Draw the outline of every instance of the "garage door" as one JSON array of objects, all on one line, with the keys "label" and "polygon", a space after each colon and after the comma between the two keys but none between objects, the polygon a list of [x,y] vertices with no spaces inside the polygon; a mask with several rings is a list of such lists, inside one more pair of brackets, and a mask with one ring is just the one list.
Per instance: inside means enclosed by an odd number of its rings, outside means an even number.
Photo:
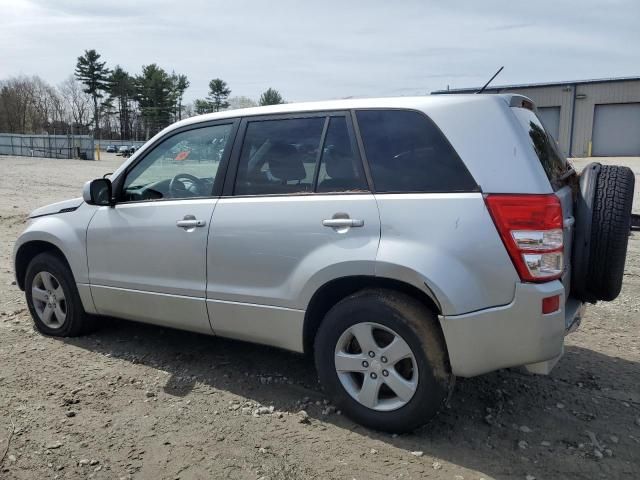
[{"label": "garage door", "polygon": [[640,156],[640,103],[630,103],[628,104],[604,104],[595,106],[592,144],[592,152],[594,156]]},{"label": "garage door", "polygon": [[553,137],[557,142],[559,137],[560,117],[560,107],[559,106],[555,107],[539,107],[537,110],[538,115],[546,129]]}]

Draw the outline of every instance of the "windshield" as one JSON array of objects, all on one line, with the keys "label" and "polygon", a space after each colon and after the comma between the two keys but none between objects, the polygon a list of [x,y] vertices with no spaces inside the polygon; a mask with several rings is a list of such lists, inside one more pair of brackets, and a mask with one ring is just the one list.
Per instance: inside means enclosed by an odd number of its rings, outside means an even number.
[{"label": "windshield", "polygon": [[572,167],[565,157],[561,154],[554,139],[545,129],[541,121],[533,111],[526,108],[517,107],[512,109],[520,124],[527,134],[538,158],[554,190],[556,190],[567,184],[567,179],[573,171]]}]

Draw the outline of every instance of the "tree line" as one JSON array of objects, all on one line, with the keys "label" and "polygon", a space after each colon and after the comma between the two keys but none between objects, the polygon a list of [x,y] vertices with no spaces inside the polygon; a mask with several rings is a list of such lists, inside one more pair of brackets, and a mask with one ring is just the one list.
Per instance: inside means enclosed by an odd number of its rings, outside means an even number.
[{"label": "tree line", "polygon": [[231,109],[286,103],[278,90],[270,88],[263,92],[258,102],[244,96],[232,97],[230,88],[224,80],[217,78],[210,80],[208,97],[185,104],[184,95],[191,84],[186,75],[173,72],[169,73],[155,63],[143,66],[139,74],[131,74],[117,64],[111,69],[95,50],[85,50],[84,54],[78,57],[74,73],[59,85],[53,86],[38,76],[21,76],[0,80],[0,132],[31,134],[93,134],[95,138],[110,139],[146,140],[173,122],[195,115]]}]

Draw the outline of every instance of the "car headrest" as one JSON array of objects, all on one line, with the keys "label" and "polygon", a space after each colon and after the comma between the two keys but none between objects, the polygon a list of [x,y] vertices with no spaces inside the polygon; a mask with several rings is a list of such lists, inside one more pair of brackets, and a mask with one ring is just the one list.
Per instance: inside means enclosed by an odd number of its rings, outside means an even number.
[{"label": "car headrest", "polygon": [[306,171],[300,155],[294,146],[286,144],[275,144],[269,149],[268,156],[268,164],[271,175],[281,181],[299,181],[306,178]]},{"label": "car headrest", "polygon": [[326,155],[325,161],[325,165],[327,173],[332,179],[351,179],[355,177],[352,165],[352,159],[350,156],[344,155],[339,152],[331,152]]}]

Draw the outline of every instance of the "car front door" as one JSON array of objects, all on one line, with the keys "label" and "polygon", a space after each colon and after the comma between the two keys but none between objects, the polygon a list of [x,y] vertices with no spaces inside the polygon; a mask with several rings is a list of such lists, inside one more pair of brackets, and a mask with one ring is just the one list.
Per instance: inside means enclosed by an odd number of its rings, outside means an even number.
[{"label": "car front door", "polygon": [[207,237],[210,221],[216,202],[216,188],[221,189],[224,172],[236,125],[232,122],[194,126],[169,134],[128,168],[113,182],[117,203],[112,207],[100,207],[89,224],[87,235],[87,254],[92,295],[97,313],[211,334],[205,303]]},{"label": "car front door", "polygon": [[215,209],[209,239],[208,256],[207,305],[213,329],[217,334],[302,351],[304,313],[311,295],[324,283],[344,275],[374,275],[374,266],[380,233],[379,215],[375,199],[369,190],[353,133],[350,115],[344,112],[248,118],[241,124],[223,194]]}]

